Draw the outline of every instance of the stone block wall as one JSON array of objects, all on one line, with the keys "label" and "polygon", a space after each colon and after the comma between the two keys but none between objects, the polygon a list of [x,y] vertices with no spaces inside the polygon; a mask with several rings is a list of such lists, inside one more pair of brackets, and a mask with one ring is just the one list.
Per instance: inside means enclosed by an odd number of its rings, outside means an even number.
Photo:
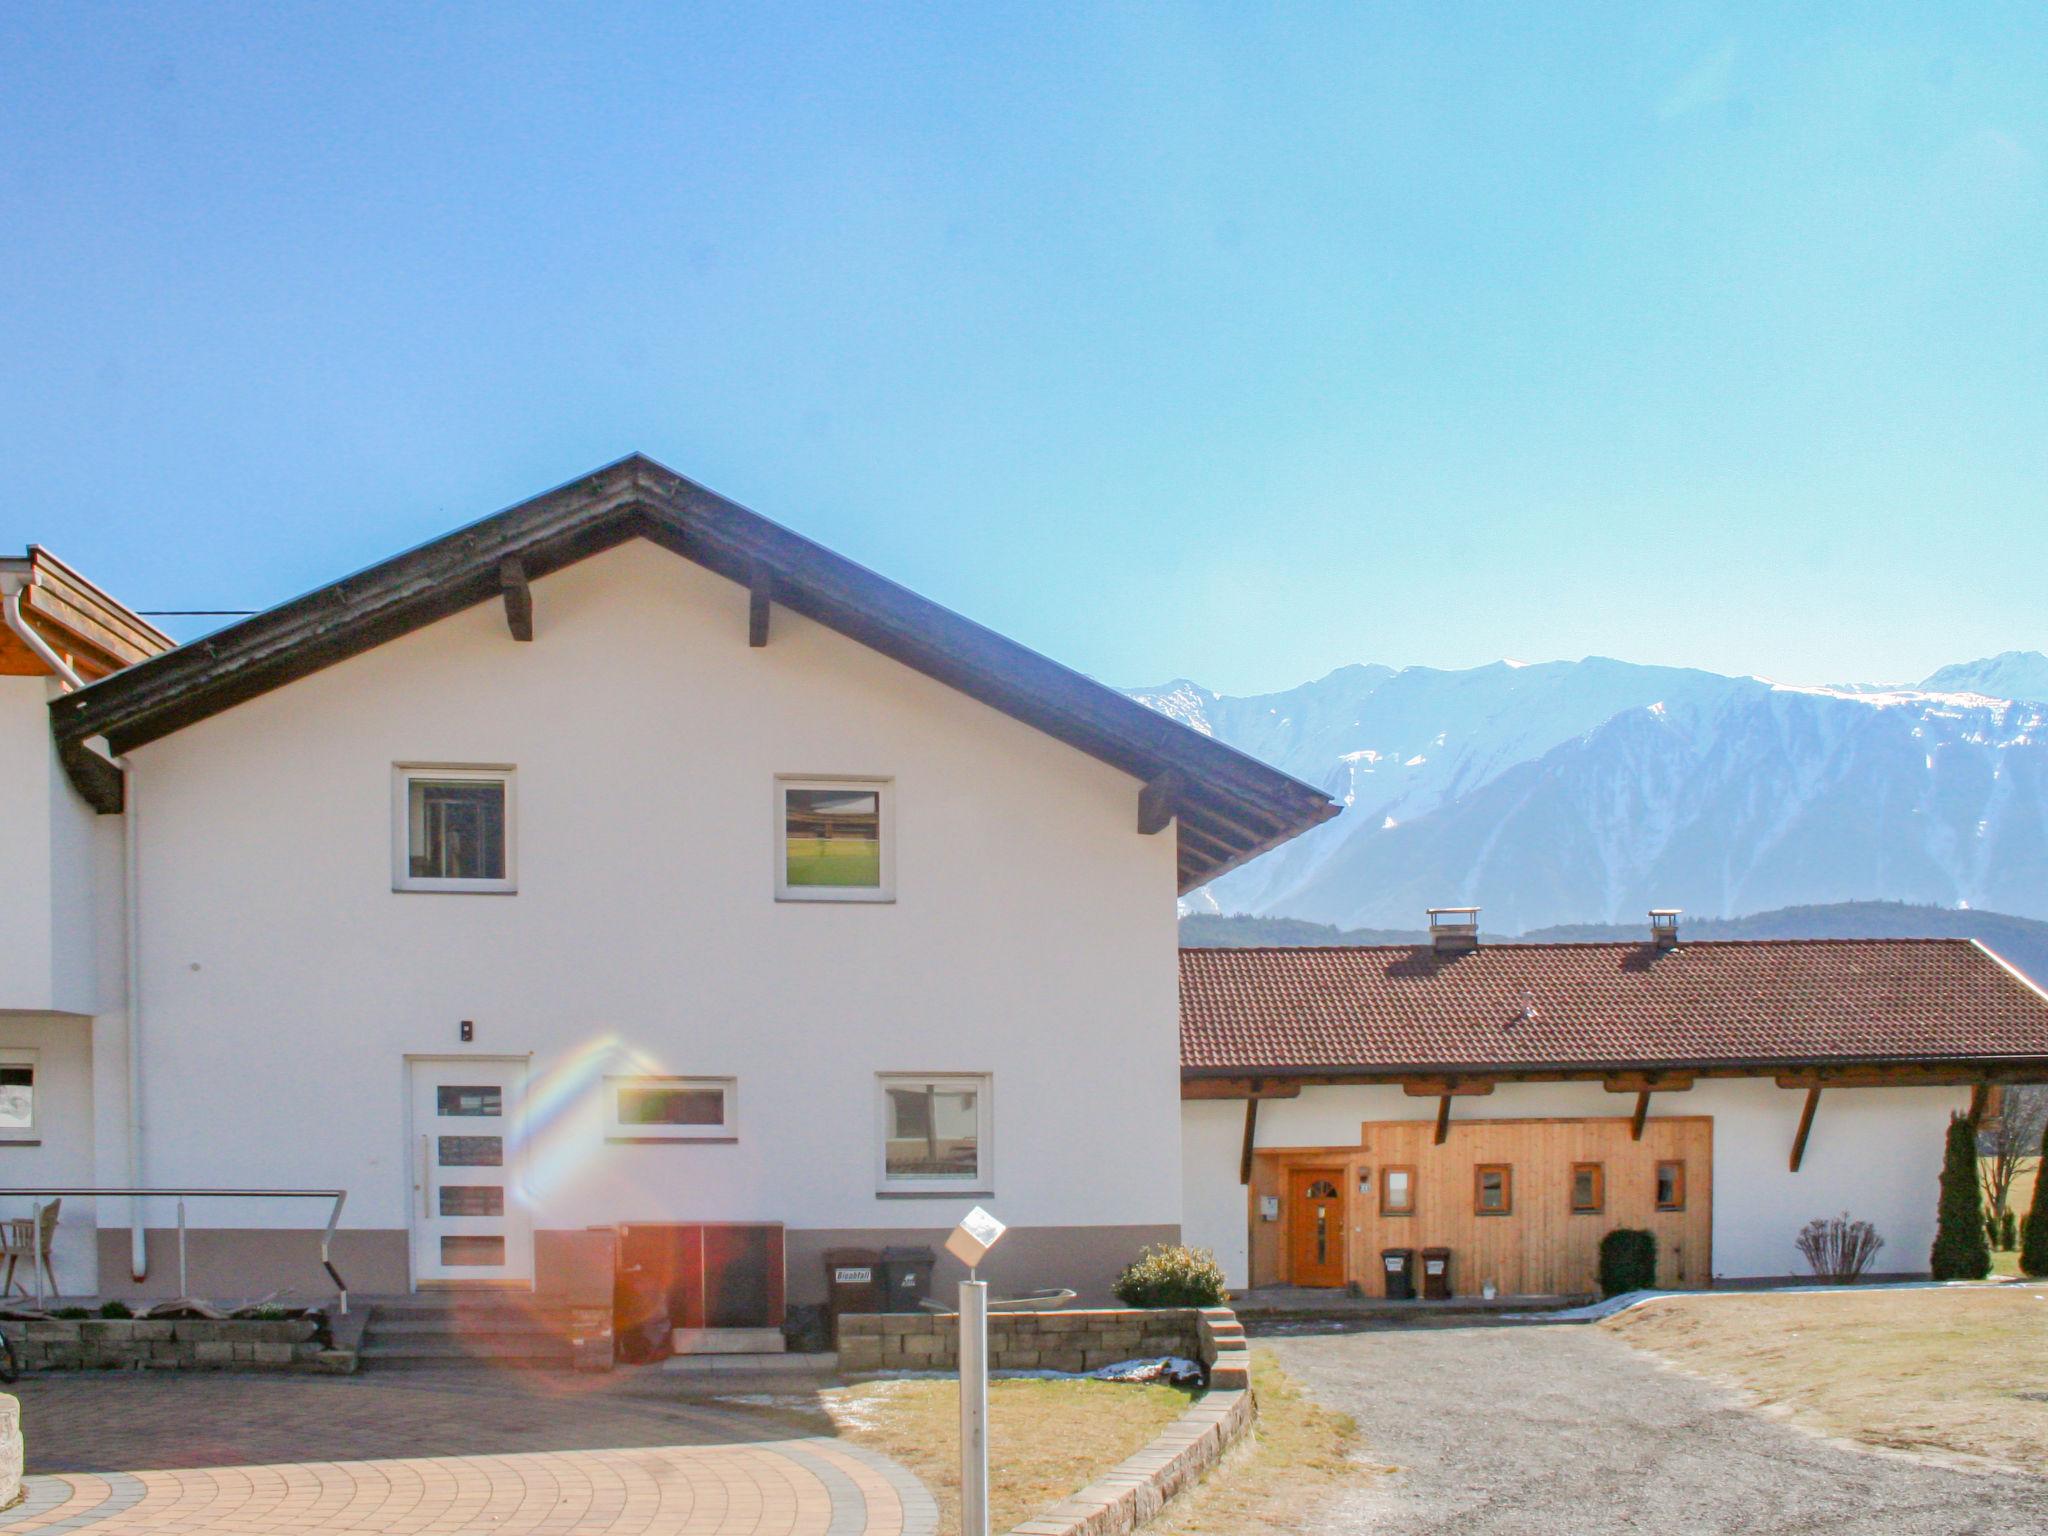
[{"label": "stone block wall", "polygon": [[56,1319],[0,1323],[14,1343],[23,1370],[191,1369],[299,1369],[344,1371],[354,1367],[353,1352],[324,1348],[317,1320],[92,1319]]},{"label": "stone block wall", "polygon": [[[1201,1311],[1189,1308],[990,1313],[990,1368],[995,1371],[1040,1369],[1079,1373],[1133,1358],[1172,1355],[1201,1360],[1205,1364]],[[920,1312],[916,1313],[842,1316],[839,1320],[839,1368],[843,1373],[951,1371],[958,1368],[958,1316]]]}]

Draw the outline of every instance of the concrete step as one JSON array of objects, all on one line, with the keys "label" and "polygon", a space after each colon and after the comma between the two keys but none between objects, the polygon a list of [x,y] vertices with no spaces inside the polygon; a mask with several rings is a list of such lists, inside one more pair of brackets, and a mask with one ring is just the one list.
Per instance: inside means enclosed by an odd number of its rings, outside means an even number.
[{"label": "concrete step", "polygon": [[830,1376],[837,1371],[837,1353],[762,1352],[677,1355],[661,1363],[662,1371],[693,1376]]},{"label": "concrete step", "polygon": [[786,1339],[779,1328],[761,1327],[713,1328],[678,1328],[672,1331],[671,1347],[677,1356],[720,1355],[753,1355],[782,1353],[786,1347]]},{"label": "concrete step", "polygon": [[372,1339],[366,1341],[358,1356],[363,1362],[541,1360],[568,1362],[573,1358],[573,1350],[566,1341],[552,1338],[463,1339],[413,1340],[402,1342],[380,1343]]},{"label": "concrete step", "polygon": [[509,1315],[501,1317],[451,1319],[411,1317],[389,1318],[380,1313],[372,1319],[366,1335],[371,1339],[504,1337],[517,1336],[566,1337],[566,1323]]}]

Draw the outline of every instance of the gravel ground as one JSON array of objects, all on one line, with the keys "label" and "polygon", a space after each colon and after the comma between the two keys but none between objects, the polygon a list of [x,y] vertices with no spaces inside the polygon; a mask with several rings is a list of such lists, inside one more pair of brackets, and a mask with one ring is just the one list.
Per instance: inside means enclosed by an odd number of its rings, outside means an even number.
[{"label": "gravel ground", "polygon": [[1594,1536],[1598,1533],[1844,1532],[1865,1536],[2039,1536],[2048,1530],[2048,1478],[1971,1472],[1843,1447],[1741,1406],[1733,1394],[1661,1367],[1605,1333],[1586,1326],[1547,1325],[1399,1329],[1261,1339],[1319,1400],[1358,1419],[1367,1460],[1401,1469],[1344,1498],[1316,1522],[1331,1533],[1444,1533],[1448,1536]]}]

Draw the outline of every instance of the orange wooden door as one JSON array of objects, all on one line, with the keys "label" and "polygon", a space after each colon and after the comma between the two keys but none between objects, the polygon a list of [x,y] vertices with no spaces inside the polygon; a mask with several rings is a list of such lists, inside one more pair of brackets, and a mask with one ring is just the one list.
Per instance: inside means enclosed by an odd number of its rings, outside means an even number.
[{"label": "orange wooden door", "polygon": [[1297,1286],[1336,1287],[1345,1284],[1345,1253],[1344,1170],[1340,1167],[1322,1168],[1297,1168],[1290,1170],[1288,1220],[1291,1282]]}]

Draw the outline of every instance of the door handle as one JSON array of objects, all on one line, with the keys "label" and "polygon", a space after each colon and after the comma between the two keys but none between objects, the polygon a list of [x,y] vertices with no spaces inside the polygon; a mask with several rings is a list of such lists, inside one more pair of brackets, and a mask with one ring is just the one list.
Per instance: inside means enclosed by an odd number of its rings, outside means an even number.
[{"label": "door handle", "polygon": [[422,1217],[430,1219],[432,1215],[431,1204],[431,1137],[423,1133],[420,1137],[420,1177],[418,1183],[420,1195]]}]

